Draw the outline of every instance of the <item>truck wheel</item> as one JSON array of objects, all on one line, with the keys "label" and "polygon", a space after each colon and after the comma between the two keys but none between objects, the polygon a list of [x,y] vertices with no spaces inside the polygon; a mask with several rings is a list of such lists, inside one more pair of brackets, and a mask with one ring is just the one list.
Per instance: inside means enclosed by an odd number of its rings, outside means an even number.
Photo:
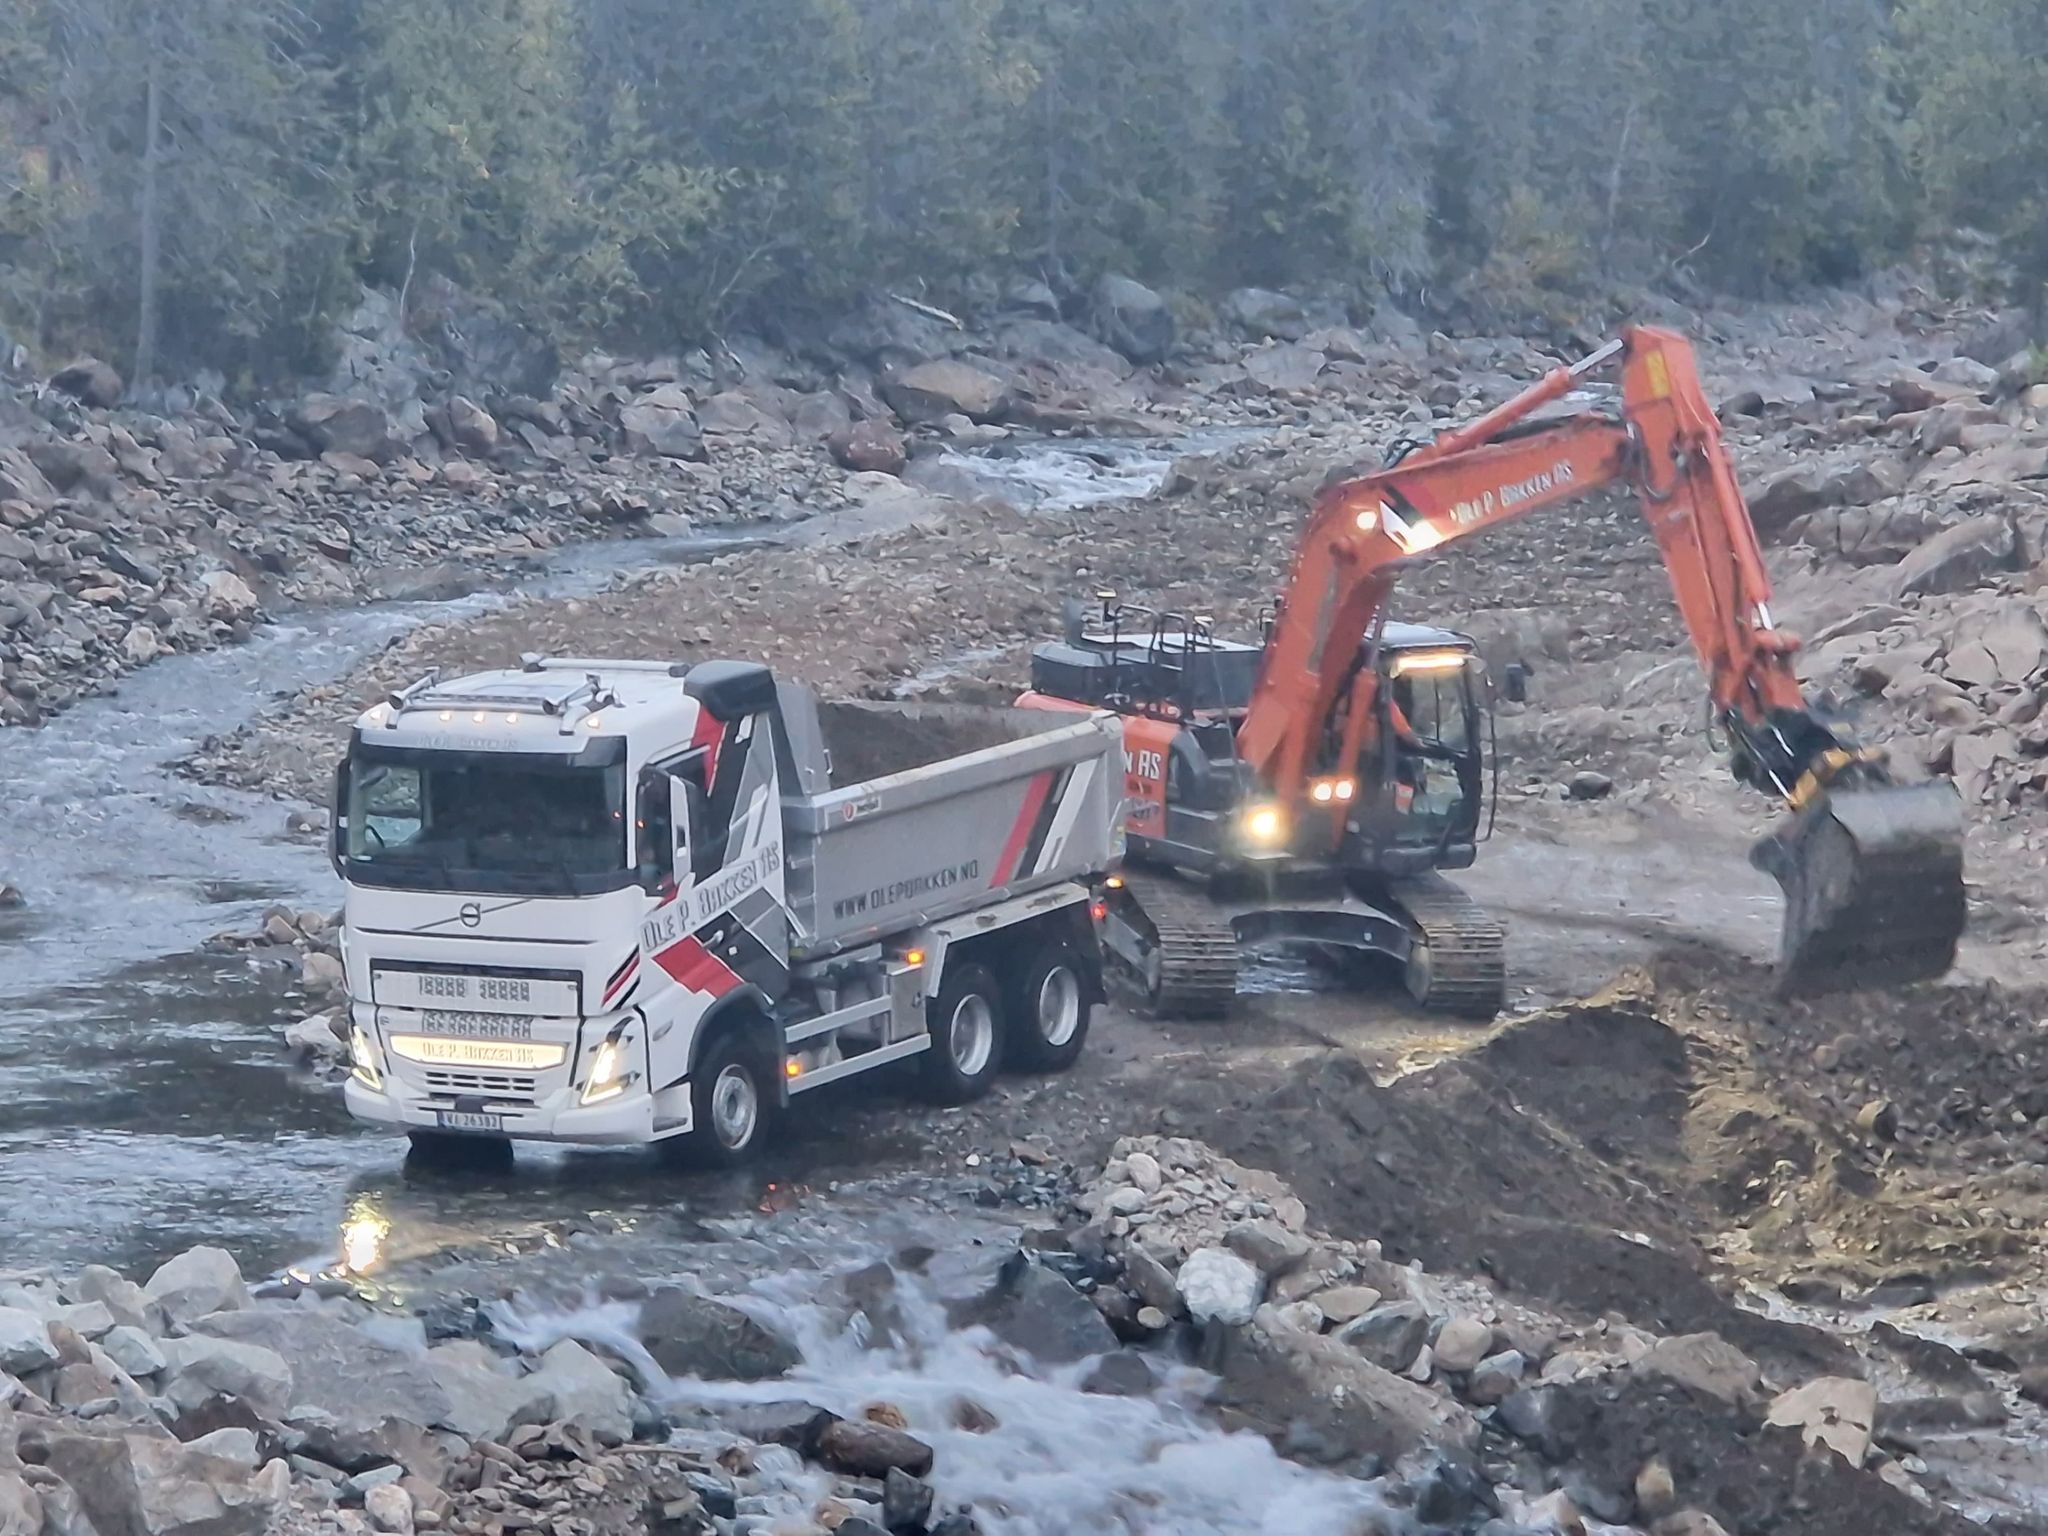
[{"label": "truck wheel", "polygon": [[920,1057],[925,1095],[935,1102],[952,1106],[980,1099],[990,1088],[1000,1067],[1004,1041],[1002,997],[993,975],[982,965],[949,963],[940,993],[926,1006],[931,1045]]},{"label": "truck wheel", "polygon": [[1079,957],[1069,944],[1052,941],[1029,952],[1023,969],[1016,975],[1009,998],[1009,1047],[1014,1065],[1025,1071],[1047,1073],[1065,1071],[1080,1056],[1093,1015],[1090,991]]},{"label": "truck wheel", "polygon": [[742,1033],[729,1033],[711,1043],[692,1074],[693,1130],[684,1149],[690,1161],[705,1167],[729,1168],[747,1161],[762,1144],[775,1109],[773,1068],[761,1050]]}]

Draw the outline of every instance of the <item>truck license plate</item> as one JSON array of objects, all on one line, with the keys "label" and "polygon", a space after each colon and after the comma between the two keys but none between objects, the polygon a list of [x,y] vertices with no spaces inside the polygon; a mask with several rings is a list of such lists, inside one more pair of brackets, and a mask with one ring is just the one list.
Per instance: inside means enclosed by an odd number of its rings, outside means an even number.
[{"label": "truck license plate", "polygon": [[504,1118],[502,1114],[441,1110],[436,1112],[438,1127],[445,1130],[481,1132],[501,1132],[504,1127]]}]

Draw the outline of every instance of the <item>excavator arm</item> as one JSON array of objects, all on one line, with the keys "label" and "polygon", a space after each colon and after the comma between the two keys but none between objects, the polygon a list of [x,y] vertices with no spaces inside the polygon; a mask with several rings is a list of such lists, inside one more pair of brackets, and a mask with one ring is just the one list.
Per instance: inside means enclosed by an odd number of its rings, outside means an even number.
[{"label": "excavator arm", "polygon": [[[1556,369],[1514,399],[1375,473],[1340,481],[1319,498],[1277,614],[1257,688],[1238,735],[1239,750],[1263,783],[1284,803],[1295,803],[1328,747],[1329,723],[1353,680],[1361,647],[1376,630],[1401,571],[1435,549],[1621,483],[1633,488],[1662,554],[1738,778],[1776,796],[1791,815],[1752,851],[1752,861],[1779,881],[1786,895],[1780,979],[1788,990],[1823,991],[1920,979],[1948,970],[1965,920],[1960,803],[1951,786],[1892,784],[1882,760],[1808,707],[1794,669],[1799,639],[1777,627],[1756,534],[1687,342],[1672,331],[1636,327],[1574,366]],[[1589,413],[1536,424],[1533,413],[1569,394],[1585,375],[1618,360],[1623,404],[1619,418]]]}]

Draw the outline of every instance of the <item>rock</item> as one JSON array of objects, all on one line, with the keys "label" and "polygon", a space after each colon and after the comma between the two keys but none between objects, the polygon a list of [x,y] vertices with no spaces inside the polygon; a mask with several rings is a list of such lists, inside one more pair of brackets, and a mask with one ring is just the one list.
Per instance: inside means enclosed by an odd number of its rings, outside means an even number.
[{"label": "rock", "polygon": [[1989,574],[2018,567],[2015,529],[2003,514],[1983,514],[1954,526],[1926,541],[1899,563],[1892,576],[1891,587],[1896,596],[1921,595],[1960,591],[1978,584]]},{"label": "rock", "polygon": [[61,1358],[41,1315],[21,1308],[0,1306],[0,1370],[21,1377],[57,1364]]},{"label": "rock", "polygon": [[133,1377],[152,1377],[164,1371],[168,1363],[164,1354],[152,1337],[143,1329],[129,1325],[120,1325],[111,1329],[101,1341],[101,1346],[116,1365]]},{"label": "rock", "polygon": [[1483,1405],[1499,1404],[1516,1392],[1527,1372],[1527,1357],[1519,1351],[1511,1349],[1487,1357],[1475,1366],[1466,1384],[1466,1395],[1471,1401]]},{"label": "rock", "polygon": [[465,453],[485,457],[495,451],[500,441],[500,426],[491,413],[464,395],[456,394],[449,397],[444,409],[453,445]]},{"label": "rock", "polygon": [[1219,309],[1219,316],[1242,336],[1252,340],[1277,339],[1291,342],[1303,340],[1310,327],[1302,304],[1291,296],[1271,290],[1247,287],[1236,290],[1226,296]]},{"label": "rock", "polygon": [[1493,1350],[1493,1328],[1475,1317],[1458,1315],[1450,1318],[1444,1323],[1432,1345],[1435,1363],[1440,1370],[1461,1374],[1472,1371]]},{"label": "rock", "polygon": [[1716,1334],[1704,1332],[1662,1339],[1629,1367],[1633,1372],[1670,1380],[1731,1405],[1755,1403],[1761,1400],[1762,1371],[1753,1360]]},{"label": "rock", "polygon": [[1158,293],[1131,278],[1108,273],[1098,280],[1093,291],[1093,312],[1097,333],[1102,340],[1135,363],[1147,365],[1163,361],[1173,348],[1177,333],[1171,309]]},{"label": "rock", "polygon": [[315,1061],[338,1060],[348,1055],[344,1039],[336,1031],[337,1016],[316,1013],[285,1026],[283,1033],[285,1045],[297,1056]]},{"label": "rock", "polygon": [[82,1270],[72,1286],[71,1293],[77,1301],[97,1301],[107,1306],[116,1323],[152,1334],[162,1332],[165,1319],[162,1306],[151,1299],[143,1288],[105,1265],[91,1265]]},{"label": "rock", "polygon": [[19,888],[7,882],[0,882],[0,911],[25,909],[28,904],[27,899]]},{"label": "rock", "polygon": [[56,372],[50,379],[51,387],[95,409],[112,409],[120,403],[124,390],[124,381],[116,369],[98,358],[87,356],[75,360]]},{"label": "rock", "polygon": [[253,1473],[262,1463],[257,1432],[245,1427],[225,1427],[185,1442],[189,1449],[197,1453],[231,1462]]},{"label": "rock", "polygon": [[674,1288],[657,1291],[642,1304],[638,1335],[660,1367],[671,1377],[721,1381],[758,1381],[779,1377],[802,1361],[796,1346],[730,1305]]},{"label": "rock", "polygon": [[615,1436],[620,1442],[631,1438],[633,1430],[633,1394],[624,1380],[575,1340],[564,1340],[546,1352],[531,1379],[534,1385],[552,1393],[558,1418],[601,1435]]},{"label": "rock", "polygon": [[259,1536],[280,1511],[290,1493],[290,1473],[282,1462],[271,1462],[253,1474],[237,1463],[208,1455],[173,1441],[134,1433],[125,1438],[58,1431],[38,1431],[44,1436],[36,1453],[44,1466],[71,1488],[93,1528],[103,1536]]},{"label": "rock", "polygon": [[43,1497],[15,1471],[0,1471],[0,1536],[39,1536],[45,1529],[46,1512]]},{"label": "rock", "polygon": [[708,456],[689,393],[678,384],[666,383],[636,397],[620,411],[619,420],[625,445],[629,452],[703,462]]},{"label": "rock", "polygon": [[1123,1261],[1126,1280],[1132,1290],[1144,1304],[1170,1315],[1178,1310],[1180,1301],[1178,1288],[1173,1275],[1162,1262],[1143,1248],[1134,1245],[1124,1250]]},{"label": "rock", "polygon": [[1262,348],[1246,357],[1243,364],[1245,376],[1253,383],[1272,394],[1305,394],[1313,391],[1327,363],[1324,353],[1302,344],[1279,344]]},{"label": "rock", "polygon": [[1879,1140],[1888,1141],[1896,1139],[1899,1126],[1898,1113],[1895,1105],[1889,1100],[1879,1099],[1867,1102],[1857,1114],[1856,1123],[1865,1134]]},{"label": "rock", "polygon": [[290,415],[290,425],[321,453],[346,453],[382,466],[406,451],[383,407],[371,401],[316,392],[301,399]]},{"label": "rock", "polygon": [[1972,358],[1960,356],[1943,361],[1934,368],[1932,376],[1938,382],[1960,385],[1976,392],[1988,392],[1997,388],[2000,374],[1996,368]]},{"label": "rock", "polygon": [[1431,1319],[1427,1309],[1418,1302],[1396,1302],[1379,1308],[1340,1328],[1334,1337],[1383,1369],[1395,1373],[1406,1371],[1413,1365],[1427,1342]]},{"label": "rock", "polygon": [[917,424],[931,424],[955,413],[981,423],[1000,418],[1010,401],[1009,387],[1001,377],[962,359],[946,358],[923,362],[903,371],[886,374],[879,384],[882,395],[905,420]]},{"label": "rock", "polygon": [[45,511],[54,506],[58,498],[57,492],[26,452],[17,447],[0,447],[0,503],[25,504],[32,508]]},{"label": "rock", "polygon": [[991,1290],[974,1300],[948,1309],[954,1326],[982,1326],[1041,1365],[1067,1364],[1117,1348],[1116,1336],[1095,1305],[1062,1276],[1019,1252],[1006,1259]]},{"label": "rock", "polygon": [[1581,770],[1574,773],[1566,786],[1566,798],[1576,801],[1588,801],[1606,798],[1614,789],[1614,782],[1610,776],[1593,770]]},{"label": "rock", "polygon": [[319,1408],[345,1428],[368,1430],[389,1418],[424,1424],[443,1423],[453,1409],[422,1354],[386,1343],[327,1314],[305,1307],[265,1307],[248,1311],[223,1313],[198,1320],[193,1326],[203,1334],[268,1349],[285,1360],[298,1387],[291,1406]]},{"label": "rock", "polygon": [[391,1536],[412,1536],[414,1529],[414,1502],[411,1494],[404,1488],[392,1483],[369,1489],[364,1498],[364,1508],[373,1529]]},{"label": "rock", "polygon": [[1654,1520],[1674,1512],[1677,1501],[1674,1477],[1668,1463],[1661,1457],[1653,1457],[1640,1468],[1634,1481],[1636,1512],[1639,1518]]},{"label": "rock", "polygon": [[1802,467],[1775,479],[1750,501],[1751,518],[1759,533],[1766,536],[1780,532],[1797,517],[1842,499],[1839,489],[1818,467]]},{"label": "rock", "polygon": [[1144,1355],[1130,1350],[1120,1350],[1103,1356],[1082,1381],[1082,1390],[1095,1395],[1136,1397],[1149,1395],[1156,1385],[1156,1377]]},{"label": "rock", "polygon": [[1310,1241],[1300,1233],[1290,1231],[1271,1221],[1238,1222],[1225,1234],[1225,1244],[1229,1249],[1255,1266],[1264,1277],[1271,1280],[1299,1268],[1306,1259],[1311,1249]]},{"label": "rock", "polygon": [[449,1408],[431,1426],[449,1429],[471,1440],[503,1441],[519,1425],[550,1422],[556,1409],[552,1393],[529,1376],[518,1376],[503,1368],[497,1356],[485,1346],[469,1341],[457,1341],[428,1351],[426,1365],[448,1400]]},{"label": "rock", "polygon": [[145,623],[139,623],[128,627],[118,646],[123,659],[130,667],[139,667],[167,653],[170,649],[155,626]]},{"label": "rock", "polygon": [[1225,1334],[1212,1402],[1270,1434],[1286,1433],[1326,1465],[1350,1465],[1369,1455],[1391,1462],[1426,1446],[1467,1447],[1477,1439],[1477,1425],[1467,1411],[1446,1396],[1382,1370],[1332,1338],[1312,1335],[1287,1327],[1272,1307],[1261,1308],[1252,1326]]},{"label": "rock", "polygon": [[[1997,771],[1999,765],[2019,756],[2019,741],[2009,730],[1994,730],[1988,733],[1960,736],[1953,743],[1950,771],[1959,792],[1968,803],[1981,803],[1991,798],[1999,783]],[[1859,1126],[1868,1133],[1888,1141],[1896,1134],[1897,1114],[1886,1101],[1872,1101],[1859,1114]],[[1868,1125],[1863,1120],[1864,1114],[1870,1116]]]},{"label": "rock", "polygon": [[1160,1192],[1164,1176],[1158,1160],[1147,1152],[1140,1150],[1131,1153],[1125,1160],[1126,1173],[1130,1183],[1147,1196]]},{"label": "rock", "polygon": [[1351,1322],[1363,1316],[1379,1305],[1383,1293],[1367,1286],[1347,1286],[1334,1288],[1315,1293],[1311,1297],[1332,1324],[1339,1325]]},{"label": "rock", "polygon": [[934,1491],[930,1485],[897,1467],[890,1467],[885,1475],[882,1511],[882,1523],[887,1532],[910,1533],[922,1531],[930,1521],[934,1500]]},{"label": "rock", "polygon": [[320,951],[308,951],[300,959],[300,980],[302,988],[309,993],[316,995],[341,992],[345,985],[345,974],[339,958]]},{"label": "rock", "polygon": [[701,431],[710,436],[745,436],[773,446],[786,447],[794,445],[796,434],[789,420],[777,410],[771,410],[752,394],[742,390],[732,390],[713,395],[698,406],[698,420]]},{"label": "rock", "polygon": [[1765,1418],[1768,1425],[1798,1428],[1808,1446],[1824,1446],[1835,1451],[1855,1467],[1861,1467],[1868,1456],[1877,1406],[1876,1389],[1870,1383],[1846,1377],[1821,1377],[1772,1399]]},{"label": "rock", "polygon": [[833,433],[827,440],[828,448],[837,462],[844,467],[859,472],[897,474],[907,465],[908,457],[903,437],[893,426],[879,419],[870,419]]},{"label": "rock", "polygon": [[201,1335],[165,1341],[162,1347],[165,1359],[165,1397],[179,1408],[194,1409],[219,1396],[234,1396],[269,1414],[281,1415],[292,1402],[293,1374],[290,1365],[276,1352],[258,1345]]},{"label": "rock", "polygon": [[1263,1296],[1263,1283],[1258,1271],[1243,1259],[1223,1248],[1208,1247],[1195,1250],[1182,1264],[1177,1277],[1177,1288],[1184,1308],[1197,1323],[1217,1321],[1231,1326],[1250,1323]]},{"label": "rock", "polygon": [[905,1431],[864,1420],[837,1419],[827,1425],[817,1439],[818,1458],[835,1470],[857,1476],[883,1478],[893,1469],[921,1479],[931,1471],[935,1456],[930,1446]]},{"label": "rock", "polygon": [[1709,1514],[1698,1510],[1688,1510],[1669,1515],[1657,1520],[1652,1527],[1652,1536],[1730,1536],[1725,1528]]}]

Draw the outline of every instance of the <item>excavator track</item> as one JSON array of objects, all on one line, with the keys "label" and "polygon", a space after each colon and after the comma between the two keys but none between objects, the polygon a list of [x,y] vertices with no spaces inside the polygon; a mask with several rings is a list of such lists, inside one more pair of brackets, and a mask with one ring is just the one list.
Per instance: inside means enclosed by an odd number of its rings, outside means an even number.
[{"label": "excavator track", "polygon": [[1417,941],[1407,966],[1406,983],[1412,997],[1430,1012],[1489,1021],[1500,1013],[1506,1000],[1505,928],[1452,882],[1435,873],[1389,881],[1385,892],[1413,928]]},{"label": "excavator track", "polygon": [[1110,949],[1126,962],[1125,967],[1145,1010],[1156,1015],[1191,1018],[1216,1018],[1226,1014],[1235,995],[1239,962],[1238,943],[1230,925],[1200,892],[1180,889],[1167,877],[1132,877],[1127,873],[1116,903],[1118,914],[1136,933],[1147,933],[1148,951],[1141,963],[1111,943]]}]

